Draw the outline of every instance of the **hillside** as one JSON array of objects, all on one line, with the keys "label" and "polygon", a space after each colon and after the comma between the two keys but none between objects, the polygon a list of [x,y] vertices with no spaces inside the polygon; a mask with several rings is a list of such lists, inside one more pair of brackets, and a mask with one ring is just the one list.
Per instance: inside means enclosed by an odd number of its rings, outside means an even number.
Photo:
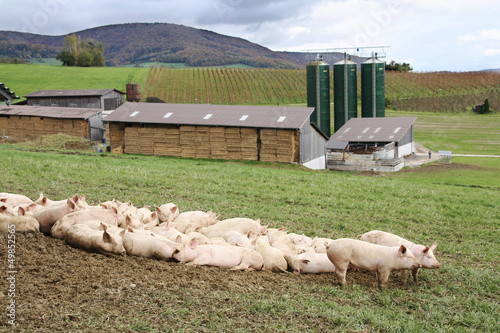
[{"label": "hillside", "polygon": [[[275,52],[267,48],[240,38],[223,35],[210,31],[180,25],[164,23],[129,23],[103,26],[76,32],[82,39],[91,38],[103,44],[107,66],[119,66],[149,62],[184,63],[192,67],[205,66],[217,66],[235,64],[243,64],[260,68],[304,68],[307,63],[311,61],[307,54],[298,52]],[[65,35],[57,36],[48,36],[9,31],[0,31],[0,58],[18,58],[23,59],[55,57],[63,44]]]}]

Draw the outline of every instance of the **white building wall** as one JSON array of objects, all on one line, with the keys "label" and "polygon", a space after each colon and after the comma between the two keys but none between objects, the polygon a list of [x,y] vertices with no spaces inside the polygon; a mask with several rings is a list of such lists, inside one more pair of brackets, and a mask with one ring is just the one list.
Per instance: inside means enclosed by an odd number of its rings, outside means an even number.
[{"label": "white building wall", "polygon": [[322,156],[317,158],[309,161],[303,164],[304,166],[308,168],[317,170],[320,169],[325,169],[326,167],[326,160],[325,155]]},{"label": "white building wall", "polygon": [[410,155],[413,153],[413,146],[414,148],[413,142],[411,142],[409,143],[398,147],[397,152],[397,156],[394,157],[397,158],[401,158],[405,156]]}]

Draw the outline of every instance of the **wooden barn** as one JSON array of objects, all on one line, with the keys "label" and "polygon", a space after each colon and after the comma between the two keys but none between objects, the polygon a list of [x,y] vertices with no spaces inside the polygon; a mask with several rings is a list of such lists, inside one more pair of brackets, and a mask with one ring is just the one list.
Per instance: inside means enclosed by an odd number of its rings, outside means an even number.
[{"label": "wooden barn", "polygon": [[85,137],[95,141],[103,140],[104,135],[102,117],[102,110],[98,109],[80,108],[72,108],[14,105],[4,105],[0,107],[0,131],[14,140],[19,141],[30,140],[45,135],[59,134],[60,133],[80,137]]},{"label": "wooden barn", "polygon": [[324,145],[328,139],[308,120],[314,109],[305,107],[291,107],[189,104],[139,103],[125,103],[104,119],[107,124],[107,138],[112,150],[121,147],[124,153],[183,157],[262,161],[290,163],[299,163],[311,168],[325,168]]},{"label": "wooden barn", "polygon": [[10,104],[16,99],[19,99],[19,97],[12,91],[2,83],[0,83],[0,101],[3,105],[3,103]]},{"label": "wooden barn", "polygon": [[414,149],[413,125],[417,118],[415,117],[395,117],[387,118],[384,117],[380,118],[352,118],[334,134],[326,144],[326,154],[327,168],[331,170],[372,171],[397,171],[404,167],[404,157],[413,153]]},{"label": "wooden barn", "polygon": [[27,105],[34,106],[62,107],[79,108],[87,108],[100,109],[106,111],[115,109],[119,106],[124,103],[124,97],[125,93],[115,89],[73,89],[71,90],[41,90],[25,95],[27,101]]}]

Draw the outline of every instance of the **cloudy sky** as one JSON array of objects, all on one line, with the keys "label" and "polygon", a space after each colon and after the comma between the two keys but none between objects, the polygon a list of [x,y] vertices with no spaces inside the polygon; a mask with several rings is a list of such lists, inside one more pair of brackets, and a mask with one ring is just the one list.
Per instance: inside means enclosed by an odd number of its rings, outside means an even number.
[{"label": "cloudy sky", "polygon": [[351,54],[364,55],[375,51],[386,56],[385,61],[409,62],[416,71],[432,71],[441,70],[462,71],[500,68],[500,13],[498,0],[181,0],[26,0],[14,1],[0,0],[0,30],[11,30],[50,35],[62,35],[102,25],[137,22],[160,22],[180,24],[210,30],[219,33],[243,38],[276,51],[290,51],[319,50],[346,51]]}]

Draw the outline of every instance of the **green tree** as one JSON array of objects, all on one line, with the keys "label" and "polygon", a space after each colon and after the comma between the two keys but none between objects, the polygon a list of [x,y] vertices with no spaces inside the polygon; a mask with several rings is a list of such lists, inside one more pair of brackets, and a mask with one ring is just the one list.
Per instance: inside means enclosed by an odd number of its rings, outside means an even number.
[{"label": "green tree", "polygon": [[61,51],[56,57],[56,59],[61,61],[64,66],[73,66],[88,67],[92,66],[97,67],[103,67],[105,64],[105,59],[103,53],[103,47],[101,43],[96,43],[93,39],[82,40],[74,34],[72,34],[65,37],[64,41],[64,45]]},{"label": "green tree", "polygon": [[393,60],[391,62],[386,64],[385,66],[385,70],[388,71],[393,71],[408,72],[413,70],[413,69],[410,65],[410,64],[403,62],[402,64],[398,63]]}]

